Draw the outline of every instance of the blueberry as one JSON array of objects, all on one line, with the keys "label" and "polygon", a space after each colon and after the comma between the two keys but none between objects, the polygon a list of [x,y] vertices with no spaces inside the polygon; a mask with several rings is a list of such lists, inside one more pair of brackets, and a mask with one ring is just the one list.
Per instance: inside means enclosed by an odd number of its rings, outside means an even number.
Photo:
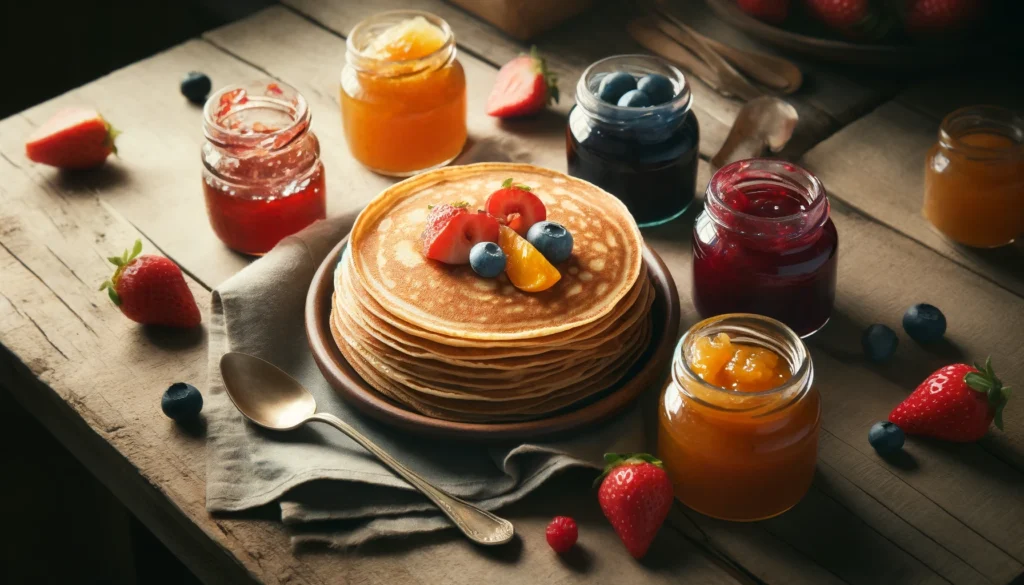
[{"label": "blueberry", "polygon": [[573,245],[573,238],[570,232],[563,226],[557,223],[548,221],[540,221],[529,228],[526,238],[550,263],[555,264],[563,262],[571,256]]},{"label": "blueberry", "polygon": [[165,392],[161,401],[162,410],[168,417],[177,421],[187,421],[197,418],[203,406],[203,399],[199,390],[190,384],[178,382],[171,385]]},{"label": "blueberry", "polygon": [[863,350],[868,359],[874,362],[882,362],[888,360],[895,353],[899,340],[895,332],[890,328],[884,325],[878,324],[872,324],[864,330],[861,340]]},{"label": "blueberry", "polygon": [[618,102],[622,95],[631,90],[636,89],[637,85],[636,79],[633,76],[623,72],[616,72],[605,75],[599,84],[597,94],[598,98],[607,103],[614,104]]},{"label": "blueberry", "polygon": [[180,92],[191,102],[198,105],[203,105],[212,88],[212,84],[210,78],[206,75],[200,72],[193,71],[188,73],[183,79],[180,84]]},{"label": "blueberry", "polygon": [[506,256],[500,247],[495,242],[480,242],[473,246],[470,252],[470,264],[472,269],[479,275],[486,278],[494,278],[501,274],[505,269],[507,260]]},{"label": "blueberry", "polygon": [[937,341],[943,337],[947,326],[946,318],[939,309],[929,304],[921,303],[910,307],[904,315],[902,323],[905,330],[910,337],[920,343],[929,343]]},{"label": "blueberry", "polygon": [[884,455],[890,454],[900,450],[903,446],[905,441],[905,436],[903,430],[893,423],[885,421],[883,422],[876,422],[871,428],[869,432],[868,439],[871,445],[879,454]]},{"label": "blueberry", "polygon": [[675,88],[672,82],[665,76],[658,74],[649,74],[640,79],[636,88],[648,95],[651,105],[658,105],[669,101],[675,96]]},{"label": "blueberry", "polygon": [[618,101],[616,105],[623,107],[647,107],[651,105],[651,101],[647,94],[637,89],[626,92]]}]

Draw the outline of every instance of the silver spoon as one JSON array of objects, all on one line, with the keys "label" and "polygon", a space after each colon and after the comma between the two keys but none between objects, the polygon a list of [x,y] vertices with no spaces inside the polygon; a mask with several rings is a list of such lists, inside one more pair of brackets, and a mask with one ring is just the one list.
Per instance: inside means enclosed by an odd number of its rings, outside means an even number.
[{"label": "silver spoon", "polygon": [[482,545],[499,545],[511,540],[514,533],[513,525],[508,521],[442,491],[403,465],[347,423],[331,414],[316,412],[316,403],[312,394],[289,375],[269,362],[250,355],[230,351],[221,357],[220,368],[228,396],[241,413],[252,422],[264,428],[280,431],[292,430],[313,421],[326,423],[341,431],[372,454],[382,463],[435,503],[470,540]]}]

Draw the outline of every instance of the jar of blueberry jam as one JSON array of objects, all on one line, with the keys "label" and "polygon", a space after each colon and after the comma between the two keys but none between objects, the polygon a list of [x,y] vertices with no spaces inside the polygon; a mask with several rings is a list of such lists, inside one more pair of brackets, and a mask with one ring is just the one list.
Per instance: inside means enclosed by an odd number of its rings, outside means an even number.
[{"label": "jar of blueberry jam", "polygon": [[640,227],[648,227],[667,222],[681,215],[694,199],[698,158],[699,127],[691,108],[692,95],[686,79],[678,69],[655,57],[642,55],[622,55],[604,59],[593,64],[583,73],[577,85],[575,105],[569,115],[566,134],[568,173],[597,185],[623,201]]},{"label": "jar of blueberry jam", "polygon": [[836,285],[838,236],[830,215],[830,206],[822,183],[808,171],[782,160],[752,159],[733,163],[720,169],[711,179],[705,197],[705,209],[696,220],[693,233],[693,303],[703,318],[726,313],[754,313],[780,320],[804,338],[827,324],[834,302]]}]

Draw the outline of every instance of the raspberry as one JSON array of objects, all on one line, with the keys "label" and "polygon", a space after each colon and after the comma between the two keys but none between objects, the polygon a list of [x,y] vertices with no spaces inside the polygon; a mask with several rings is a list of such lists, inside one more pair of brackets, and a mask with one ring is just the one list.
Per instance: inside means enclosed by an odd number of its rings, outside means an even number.
[{"label": "raspberry", "polygon": [[578,531],[576,523],[572,518],[563,516],[556,516],[547,527],[546,532],[546,538],[549,545],[555,552],[561,554],[566,552],[573,547],[577,540],[578,536]]}]

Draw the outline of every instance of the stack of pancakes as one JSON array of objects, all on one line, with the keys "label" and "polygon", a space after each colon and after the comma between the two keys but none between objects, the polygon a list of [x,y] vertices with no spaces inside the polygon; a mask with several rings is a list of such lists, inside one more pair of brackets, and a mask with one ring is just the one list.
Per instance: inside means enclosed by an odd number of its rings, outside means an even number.
[{"label": "stack of pancakes", "polygon": [[[618,200],[593,185],[553,171],[527,165],[486,163],[438,170],[402,182],[381,193],[359,216],[335,273],[332,331],[341,353],[362,378],[379,392],[413,410],[436,418],[467,422],[493,422],[539,418],[570,407],[617,386],[647,348],[651,335],[650,309],[655,295],[642,258],[642,240],[630,213]],[[530,186],[547,207],[548,219],[565,225],[576,240],[571,259],[557,266],[563,276],[555,286],[539,294],[516,290],[504,274],[493,280],[477,276],[469,266],[450,266],[423,257],[418,238],[424,227],[430,205],[464,200],[477,209],[509,177]]]}]

